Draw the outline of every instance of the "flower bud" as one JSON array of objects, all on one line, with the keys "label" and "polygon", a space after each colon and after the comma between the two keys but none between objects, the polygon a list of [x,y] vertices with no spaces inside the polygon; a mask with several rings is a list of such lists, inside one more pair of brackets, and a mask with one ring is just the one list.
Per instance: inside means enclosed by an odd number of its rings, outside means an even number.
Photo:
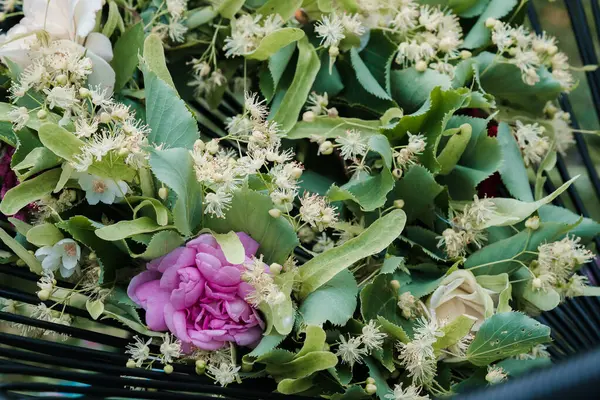
[{"label": "flower bud", "polygon": [[200,76],[205,77],[209,75],[211,71],[210,65],[208,63],[204,63],[204,64],[200,71]]},{"label": "flower bud", "polygon": [[419,72],[424,72],[427,68],[427,64],[425,61],[421,60],[418,60],[415,65],[415,69]]},{"label": "flower bud", "polygon": [[50,295],[50,294],[49,290],[45,289],[43,289],[37,292],[38,298],[42,301],[46,301],[49,299]]},{"label": "flower bud", "polygon": [[304,243],[308,243],[312,242],[315,238],[316,237],[315,233],[311,227],[307,226],[303,226],[298,232],[298,236],[301,242]]},{"label": "flower bud", "polygon": [[86,98],[90,97],[91,93],[89,89],[83,87],[79,89],[79,93],[80,97],[85,98]]},{"label": "flower bud", "polygon": [[328,140],[324,142],[319,146],[319,150],[318,153],[321,154],[325,155],[329,155],[333,153],[333,145],[331,141]]},{"label": "flower bud", "polygon": [[329,56],[333,58],[336,58],[339,54],[339,48],[336,46],[331,46],[329,49]]},{"label": "flower bud", "polygon": [[67,83],[68,79],[68,77],[64,74],[59,74],[55,79],[59,85],[64,85]]},{"label": "flower bud", "polygon": [[164,366],[164,369],[163,369],[166,374],[170,374],[172,373],[174,369],[172,365],[168,364]]},{"label": "flower bud", "polygon": [[402,209],[403,208],[405,204],[404,200],[400,199],[398,199],[393,202],[394,207],[398,209]]},{"label": "flower bud", "polygon": [[269,270],[272,275],[276,275],[280,274],[283,268],[282,265],[281,265],[277,263],[274,263],[269,266]]},{"label": "flower bud", "polygon": [[268,211],[270,216],[274,218],[278,218],[281,217],[282,213],[281,209],[273,208]]},{"label": "flower bud", "polygon": [[400,282],[397,280],[393,280],[390,282],[390,286],[395,290],[398,290],[400,287]]},{"label": "flower bud", "polygon": [[91,252],[88,256],[88,260],[93,261],[97,259],[97,256],[95,252]]},{"label": "flower bud", "polygon": [[470,51],[466,50],[462,50],[460,53],[460,55],[463,60],[468,59],[472,57],[472,53]]},{"label": "flower bud", "polygon": [[402,169],[398,168],[397,168],[392,171],[393,176],[397,179],[400,179],[402,177],[403,173]]},{"label": "flower bud", "polygon": [[498,21],[498,20],[492,17],[488,17],[485,22],[485,26],[489,29],[491,29],[495,27]]},{"label": "flower bud", "polygon": [[108,124],[111,120],[111,118],[110,114],[106,113],[107,112],[102,112],[100,115],[100,122],[104,124]]},{"label": "flower bud", "polygon": [[200,139],[199,139],[195,141],[194,146],[194,150],[197,151],[203,151],[205,148],[205,143]]},{"label": "flower bud", "polygon": [[366,380],[366,384],[375,384],[375,382],[374,378],[370,377],[369,376]]},{"label": "flower bud", "polygon": [[368,384],[365,386],[365,390],[367,394],[371,395],[376,393],[377,391],[377,386],[373,384]]},{"label": "flower bud", "polygon": [[294,167],[291,172],[291,177],[297,180],[298,179],[302,176],[303,170],[302,168],[298,167]]},{"label": "flower bud", "polygon": [[338,110],[334,107],[327,109],[328,117],[334,118],[339,116]]},{"label": "flower bud", "polygon": [[129,368],[135,368],[136,366],[136,364],[134,360],[133,359],[129,359],[126,364],[126,367]]},{"label": "flower bud", "polygon": [[538,229],[540,225],[540,221],[539,217],[535,216],[533,216],[526,220],[525,224],[526,228],[533,230],[537,230]]},{"label": "flower bud", "polygon": [[206,144],[206,150],[211,154],[215,154],[218,152],[219,148],[219,146],[217,140],[214,139],[207,143]]},{"label": "flower bud", "polygon": [[542,280],[539,278],[534,278],[532,281],[532,287],[535,289],[541,289],[542,287]]},{"label": "flower bud", "polygon": [[124,157],[128,155],[130,151],[130,150],[125,147],[121,147],[118,152],[119,156],[123,156]]},{"label": "flower bud", "polygon": [[551,56],[555,55],[558,51],[558,47],[555,45],[549,45],[546,50],[549,55]]},{"label": "flower bud", "polygon": [[311,111],[307,111],[303,113],[303,115],[302,120],[305,122],[313,122],[315,119],[315,113]]},{"label": "flower bud", "polygon": [[49,113],[45,110],[42,109],[37,112],[37,118],[41,120],[45,120],[47,118],[48,114]]},{"label": "flower bud", "polygon": [[158,195],[162,200],[166,200],[168,198],[168,194],[169,194],[168,188],[164,187],[161,187],[158,191]]}]

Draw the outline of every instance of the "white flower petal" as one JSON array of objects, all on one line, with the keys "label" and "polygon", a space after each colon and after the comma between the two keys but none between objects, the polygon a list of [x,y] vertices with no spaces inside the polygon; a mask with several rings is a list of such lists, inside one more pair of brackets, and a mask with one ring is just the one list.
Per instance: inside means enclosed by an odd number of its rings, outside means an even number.
[{"label": "white flower petal", "polygon": [[68,269],[61,265],[60,269],[61,275],[65,278],[67,278],[71,276],[76,271],[75,267],[74,269]]},{"label": "white flower petal", "polygon": [[93,65],[93,69],[92,73],[88,77],[88,86],[94,86],[99,85],[104,88],[106,88],[111,94],[114,87],[116,75],[114,71],[110,65],[102,58],[91,51],[88,51],[86,55],[88,57],[92,60]]},{"label": "white flower petal", "polygon": [[103,0],[74,0],[75,4],[74,13],[74,20],[76,28],[76,34],[78,37],[85,38],[95,28],[96,20],[96,13],[103,8],[102,7]]},{"label": "white flower petal", "polygon": [[[74,270],[77,265],[78,261],[78,257],[74,255],[72,256],[67,255],[63,255],[62,260],[62,266],[65,268],[69,270]],[[62,267],[61,270],[62,272]]]},{"label": "white flower petal", "polygon": [[50,271],[54,271],[60,266],[61,262],[61,258],[60,256],[53,253],[53,254],[46,256],[42,262],[42,268],[45,270]]},{"label": "white flower petal", "polygon": [[101,194],[97,193],[93,191],[86,191],[86,199],[90,205],[94,205],[98,204],[101,198]]},{"label": "white flower petal", "polygon": [[40,248],[35,252],[35,256],[40,260],[41,260],[52,253],[53,249],[53,247],[51,246],[45,246]]},{"label": "white flower petal", "polygon": [[96,32],[93,32],[88,35],[84,46],[88,49],[88,53],[91,52],[109,62],[113,59],[113,52],[112,45],[108,37],[100,33]]},{"label": "white flower petal", "polygon": [[115,200],[116,196],[116,193],[111,190],[106,190],[105,192],[100,195],[100,200],[102,203],[109,204],[113,204]]}]

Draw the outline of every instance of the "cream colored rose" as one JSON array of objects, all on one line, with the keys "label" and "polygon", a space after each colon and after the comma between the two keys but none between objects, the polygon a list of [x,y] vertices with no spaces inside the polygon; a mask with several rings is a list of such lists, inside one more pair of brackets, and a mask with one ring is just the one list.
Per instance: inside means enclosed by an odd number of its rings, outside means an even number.
[{"label": "cream colored rose", "polygon": [[27,67],[32,61],[29,57],[29,47],[35,32],[45,30],[53,40],[69,41],[68,45],[77,47],[91,59],[93,66],[92,74],[88,78],[88,85],[101,85],[112,90],[115,80],[115,73],[109,63],[113,56],[112,46],[108,37],[96,32],[92,32],[96,23],[96,13],[102,9],[105,0],[23,0],[23,7],[24,16],[19,23],[12,28],[4,35],[0,35],[0,57],[9,59],[23,68]]},{"label": "cream colored rose", "polygon": [[458,270],[451,273],[443,279],[440,285],[432,294],[427,303],[432,318],[436,320],[441,325],[446,325],[462,315],[466,315],[477,320],[471,330],[477,331],[486,318],[489,318],[494,312],[494,304],[488,290],[484,289],[477,281],[475,277],[470,271],[464,270]]}]

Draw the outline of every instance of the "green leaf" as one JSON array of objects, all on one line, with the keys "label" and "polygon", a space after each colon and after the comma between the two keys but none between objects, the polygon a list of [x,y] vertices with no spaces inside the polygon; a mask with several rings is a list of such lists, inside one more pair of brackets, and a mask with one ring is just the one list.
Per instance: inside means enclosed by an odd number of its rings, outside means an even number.
[{"label": "green leaf", "polygon": [[445,334],[441,337],[439,337],[432,347],[437,350],[444,349],[454,345],[470,332],[477,319],[465,314],[460,316],[441,328],[441,331]]},{"label": "green leaf", "polygon": [[320,326],[314,325],[308,325],[305,330],[305,340],[301,349],[295,356],[295,358],[298,358],[315,351],[320,351],[324,349],[326,338],[326,334],[324,330]]},{"label": "green leaf", "polygon": [[332,353],[328,351],[315,351],[286,363],[278,365],[267,364],[266,368],[266,372],[276,378],[293,379],[303,378],[311,375],[315,372],[325,370],[334,367],[337,363],[337,357]]},{"label": "green leaf", "polygon": [[467,360],[478,366],[485,366],[497,360],[517,355],[528,352],[535,345],[552,341],[550,340],[550,328],[523,314],[515,312],[503,313],[493,315],[482,324],[475,338],[467,350]]},{"label": "green leaf", "polygon": [[127,246],[127,249],[131,257],[136,258],[140,258],[144,260],[152,260],[163,256],[169,253],[173,250],[183,245],[185,241],[181,235],[174,231],[170,230],[164,230],[166,231],[161,231],[153,235],[144,252],[140,253],[133,253]]},{"label": "green leaf", "polygon": [[[449,77],[436,71],[429,69],[423,72],[418,72],[413,67],[400,70],[393,70],[391,73],[391,91],[393,99],[404,109],[405,113],[413,112],[419,109],[430,98],[430,93],[435,87],[439,87],[443,90],[448,90],[451,86],[451,81]],[[411,132],[416,134],[418,132]]]},{"label": "green leaf", "polygon": [[113,243],[102,240],[95,233],[96,229],[101,225],[83,216],[76,216],[56,224],[57,227],[67,232],[77,241],[83,244],[96,254],[101,268],[101,273],[98,284],[108,283],[112,282],[116,276],[116,270],[126,265],[123,262],[123,254]]},{"label": "green leaf", "polygon": [[115,44],[113,52],[114,56],[111,65],[116,74],[115,86],[114,88],[115,92],[119,92],[127,83],[131,78],[135,71],[139,61],[138,54],[143,50],[144,36],[143,24],[139,22],[128,28],[119,38]]},{"label": "green leaf", "polygon": [[354,46],[350,51],[352,65],[354,69],[357,79],[366,91],[381,99],[391,100],[391,96],[386,91],[373,76],[361,58],[356,48]]},{"label": "green leaf", "polygon": [[293,17],[295,13],[301,6],[303,1],[301,0],[290,0],[286,1],[276,0],[269,0],[256,11],[257,15],[269,16],[267,15],[275,14],[279,15],[283,21],[286,21]]},{"label": "green leaf", "polygon": [[48,149],[44,147],[36,147],[30,152],[25,157],[22,161],[12,167],[18,178],[23,181],[40,172],[57,166],[61,163],[61,159]]},{"label": "green leaf", "polygon": [[33,227],[33,226],[27,223],[16,218],[8,217],[8,221],[12,224],[13,224],[17,232],[18,233],[24,236],[26,236],[28,231]]},{"label": "green leaf", "polygon": [[321,325],[328,321],[335,325],[343,326],[352,316],[356,307],[357,301],[358,288],[353,275],[347,270],[343,270],[327,283],[308,295],[301,305],[299,310],[307,324]]},{"label": "green leaf", "polygon": [[107,19],[103,27],[102,34],[108,38],[112,35],[120,20],[122,21],[117,3],[113,1],[109,1],[109,9]]},{"label": "green leaf", "polygon": [[207,7],[202,7],[191,10],[187,13],[186,18],[183,22],[190,30],[194,29],[200,26],[208,23],[214,19],[219,13],[211,6],[205,6]]},{"label": "green leaf", "polygon": [[347,130],[352,129],[356,129],[360,130],[362,134],[367,136],[377,134],[380,124],[378,120],[369,121],[352,118],[348,118],[322,116],[315,118],[314,122],[308,122],[300,121],[285,135],[289,139],[296,139],[309,138],[314,135],[323,138],[329,139],[344,135]]},{"label": "green leaf", "polygon": [[118,307],[112,305],[106,304],[103,313],[104,317],[101,319],[110,318],[116,320],[140,334],[145,336],[154,337],[163,337],[165,333],[159,332],[151,331],[144,325],[133,318],[124,311]]},{"label": "green leaf", "polygon": [[600,234],[600,223],[597,222],[589,218],[585,218],[581,219],[581,216],[565,208],[549,204],[543,206],[538,209],[538,214],[542,222],[558,222],[568,224],[578,224],[569,232],[572,234],[580,237],[585,240],[590,240]]},{"label": "green leaf", "polygon": [[380,171],[380,173],[373,175],[366,172],[362,172],[356,175],[347,183],[340,187],[333,185],[327,194],[328,199],[333,202],[337,201],[352,200],[359,204],[362,210],[367,211],[372,211],[385,205],[387,194],[393,189],[395,180],[387,167]]},{"label": "green leaf", "polygon": [[519,0],[491,0],[465,38],[462,46],[468,49],[473,49],[482,47],[489,44],[491,41],[491,30],[485,26],[485,23],[488,18],[494,18],[499,19],[509,14],[509,13],[517,4]]},{"label": "green leaf", "polygon": [[147,69],[157,76],[161,80],[167,84],[175,90],[175,85],[168,69],[166,65],[166,61],[162,41],[158,35],[154,34],[150,34],[144,41],[143,58],[148,65]]},{"label": "green leaf", "polygon": [[383,31],[375,29],[370,31],[369,41],[368,44],[361,53],[361,58],[371,74],[388,95],[391,93],[391,69],[394,58],[397,51],[397,45],[390,41],[387,36]]},{"label": "green leaf", "polygon": [[513,136],[509,126],[505,123],[501,122],[498,127],[498,139],[502,152],[503,161],[499,170],[502,181],[512,196],[522,201],[534,201],[531,191],[526,168],[518,144]]},{"label": "green leaf", "polygon": [[271,351],[276,347],[287,337],[276,332],[272,332],[268,335],[265,335],[261,340],[257,346],[248,354],[251,357],[259,357],[266,354]]},{"label": "green leaf", "polygon": [[529,85],[522,81],[520,71],[517,66],[506,62],[503,58],[496,58],[496,55],[488,52],[484,52],[473,58],[481,74],[480,79],[482,88],[487,92],[495,97],[498,102],[508,103],[512,105],[516,108],[524,109],[536,114],[542,111],[545,104],[549,101],[554,101],[563,90],[559,82],[554,79],[551,73],[544,68],[538,70],[540,81],[533,86]]},{"label": "green leaf", "polygon": [[101,239],[108,241],[117,241],[137,235],[145,233],[150,233],[173,228],[169,226],[159,226],[153,219],[146,217],[142,217],[132,220],[123,220],[96,230],[96,235]]},{"label": "green leaf", "polygon": [[235,15],[242,7],[245,1],[246,0],[224,0],[220,2],[217,10],[224,18],[230,19],[234,19]]},{"label": "green leaf", "polygon": [[301,29],[295,28],[281,28],[270,33],[263,38],[256,49],[251,53],[244,56],[247,58],[262,61],[267,59],[285,47],[302,39],[305,35]]},{"label": "green leaf", "polygon": [[386,257],[380,271],[381,274],[385,274],[394,273],[397,269],[406,269],[404,257],[393,256],[389,257]]},{"label": "green leaf", "polygon": [[55,225],[48,223],[43,223],[43,224],[34,226],[30,229],[28,231],[26,235],[27,241],[33,244],[38,247],[48,246],[52,246],[64,238],[63,234],[60,231]]},{"label": "green leaf", "polygon": [[512,294],[512,287],[509,275],[505,273],[495,275],[480,275],[476,277],[477,283],[481,285],[484,288],[492,292],[495,300],[497,294],[497,303],[496,312],[499,313],[513,311],[509,304]]},{"label": "green leaf", "polygon": [[311,376],[297,379],[284,379],[278,383],[277,387],[277,391],[285,395],[289,395],[303,392],[313,387],[313,377]]},{"label": "green leaf", "polygon": [[[579,176],[576,176],[562,185],[551,194],[535,202],[522,202],[518,200],[509,198],[490,198],[489,200],[495,204],[495,211],[485,223],[479,229],[495,226],[504,226],[513,225],[524,220],[541,207],[549,203],[557,197],[569,187]],[[460,208],[461,202],[454,202],[450,204],[456,208]]]},{"label": "green leaf", "polygon": [[[388,275],[378,275],[374,281],[366,285],[360,292],[360,310],[364,320],[368,321],[373,319],[377,319],[387,333],[404,342],[402,332],[405,332],[404,328],[408,321],[401,316],[397,304],[397,295],[390,285],[392,278]],[[402,331],[395,329],[394,326],[401,327]]]},{"label": "green leaf", "polygon": [[240,232],[245,232],[260,244],[258,253],[264,255],[265,262],[270,263],[276,262],[281,264],[285,262],[294,249],[299,243],[294,229],[284,217],[275,219],[267,212],[275,206],[269,196],[247,189],[241,189],[233,194],[231,206],[225,214],[225,218],[208,217],[205,222],[206,227],[218,233],[226,233],[231,231]]},{"label": "green leaf", "polygon": [[[131,204],[135,204],[137,201],[142,200],[135,206],[133,215],[135,219],[139,216],[153,216],[156,221],[159,225],[164,226],[168,224],[170,219],[170,214],[167,208],[159,200],[152,198],[145,197],[129,196],[126,200]],[[150,209],[153,212],[149,212]]]},{"label": "green leaf", "polygon": [[283,133],[290,131],[298,119],[298,117],[305,103],[315,78],[319,70],[320,66],[319,58],[314,48],[309,42],[307,38],[304,37],[297,42],[299,52],[298,61],[295,74],[292,83],[285,93],[280,105],[276,112],[269,118],[279,124],[280,128]]},{"label": "green leaf", "polygon": [[86,308],[91,317],[95,320],[97,320],[104,311],[104,304],[101,299],[92,300],[88,298],[86,302]]},{"label": "green leaf", "polygon": [[314,81],[311,91],[314,91],[318,93],[328,93],[329,98],[336,96],[344,89],[344,84],[338,69],[335,64],[332,67],[330,72],[329,63],[330,59],[329,58],[328,52],[322,51],[319,58],[320,60],[321,66]]},{"label": "green leaf", "polygon": [[33,272],[37,274],[42,274],[42,268],[41,263],[37,260],[35,256],[27,251],[21,244],[8,234],[4,229],[0,228],[0,240],[15,254],[28,265],[29,269]]},{"label": "green leaf", "polygon": [[273,82],[273,92],[277,88],[282,77],[287,67],[289,62],[293,55],[295,51],[297,46],[294,44],[290,44],[280,49],[269,58],[268,65],[271,78]]},{"label": "green leaf", "polygon": [[301,284],[300,297],[305,298],[315,290],[323,285],[340,272],[360,260],[386,249],[395,239],[399,237],[405,225],[406,215],[402,210],[394,210],[376,221],[358,236],[337,247],[318,255],[303,265],[300,269],[300,278]]},{"label": "green leaf", "polygon": [[465,130],[460,129],[454,134],[450,138],[437,158],[438,162],[441,166],[440,175],[448,175],[455,167],[469,144],[472,134],[472,130],[469,129]]},{"label": "green leaf", "polygon": [[177,200],[173,209],[174,224],[181,233],[188,236],[195,233],[203,218],[202,209],[202,188],[195,175],[192,158],[190,154],[187,150],[180,148],[165,150],[151,150],[150,161],[150,165],[153,173],[157,179],[165,184],[173,190],[177,196]]},{"label": "green leaf", "polygon": [[185,102],[179,97],[176,91],[156,75],[153,71],[148,69],[146,65],[142,64],[142,69],[144,76],[144,80],[146,95],[146,120],[149,126],[152,130],[148,137],[149,143],[157,145],[164,145],[164,148],[181,148],[192,149],[195,141],[199,139],[199,134],[196,119],[187,107]]},{"label": "green leaf", "polygon": [[5,215],[14,215],[25,206],[38,200],[51,193],[56,186],[61,173],[61,169],[53,169],[22,183],[6,192],[6,193],[0,204],[0,211]]},{"label": "green leaf", "polygon": [[406,213],[407,223],[412,222],[429,209],[433,209],[435,198],[443,191],[443,187],[437,183],[430,172],[425,168],[416,164],[410,168],[403,178],[396,182],[394,189],[388,194],[388,206],[392,206],[394,200],[401,199],[405,202],[403,209]]},{"label": "green leaf", "polygon": [[391,337],[404,343],[409,343],[410,339],[402,327],[394,324],[386,319],[382,316],[377,316],[377,320],[381,326],[381,329]]},{"label": "green leaf", "polygon": [[390,394],[392,391],[388,385],[386,377],[382,373],[376,361],[370,357],[366,357],[364,361],[369,371],[369,376],[375,380],[375,384],[377,388],[376,394],[379,400],[387,400],[386,396]]},{"label": "green leaf", "polygon": [[223,251],[224,255],[228,262],[234,265],[243,264],[246,258],[244,247],[236,233],[232,231],[224,234],[213,234],[218,243]]}]

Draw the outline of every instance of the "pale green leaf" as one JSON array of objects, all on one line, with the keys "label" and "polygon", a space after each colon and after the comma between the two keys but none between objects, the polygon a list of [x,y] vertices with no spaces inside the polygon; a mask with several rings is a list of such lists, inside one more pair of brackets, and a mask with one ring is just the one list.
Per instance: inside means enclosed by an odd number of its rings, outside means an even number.
[{"label": "pale green leaf", "polygon": [[569,210],[569,209],[548,204],[541,207],[538,211],[538,215],[542,222],[559,222],[567,224],[579,224],[571,230],[570,233],[576,236],[578,236],[585,240],[590,240],[600,234],[600,223],[597,222],[589,218],[585,218],[581,219],[581,216]]},{"label": "pale green leaf", "polygon": [[380,173],[372,175],[366,172],[362,172],[352,177],[350,181],[340,187],[333,185],[327,194],[328,199],[333,202],[337,201],[352,200],[359,204],[364,211],[372,211],[383,206],[386,202],[386,197],[393,188],[395,181],[387,166]]},{"label": "pale green leaf", "polygon": [[386,91],[373,76],[361,58],[356,48],[353,47],[350,51],[352,65],[354,69],[357,79],[366,91],[381,99],[391,100],[391,96]]},{"label": "pale green leaf", "polygon": [[34,175],[40,172],[59,165],[61,163],[61,159],[48,149],[44,147],[37,147],[28,153],[26,157],[12,168],[15,173],[21,181],[25,180]]},{"label": "pale green leaf", "polygon": [[251,53],[245,55],[245,58],[263,61],[269,58],[283,48],[303,38],[305,34],[301,29],[295,28],[282,28],[274,31],[265,36],[260,42],[257,48]]},{"label": "pale green leaf", "polygon": [[15,254],[22,260],[25,262],[31,271],[37,274],[42,274],[42,268],[41,263],[37,260],[35,256],[27,251],[23,246],[7,233],[4,229],[0,228],[0,240]]},{"label": "pale green leaf", "polygon": [[158,78],[175,90],[175,85],[166,64],[166,60],[162,40],[157,34],[151,34],[144,40],[143,53],[143,58],[148,65],[148,69],[154,73]]},{"label": "pale green leaf", "polygon": [[[513,311],[509,304],[512,297],[512,287],[509,275],[505,273],[495,275],[480,275],[476,277],[477,283],[480,284],[483,288],[487,289],[497,305],[496,310],[499,313]],[[518,278],[514,280],[518,280]]]},{"label": "pale green leaf", "polygon": [[449,174],[454,169],[467,147],[471,138],[472,130],[468,130],[464,131],[461,129],[450,137],[448,141],[437,158],[438,162],[441,167],[440,174],[445,175]]},{"label": "pale green leaf", "polygon": [[377,120],[369,121],[352,118],[348,118],[321,116],[316,118],[314,122],[308,122],[300,121],[287,133],[286,137],[290,139],[296,139],[309,138],[314,135],[320,138],[330,139],[345,135],[346,131],[352,129],[356,129],[366,136],[377,134],[381,122]]},{"label": "pale green leaf", "polygon": [[522,201],[534,201],[529,183],[527,172],[518,144],[512,134],[509,126],[505,123],[501,122],[498,127],[498,140],[502,150],[502,155],[503,161],[499,170],[502,181],[512,196]]},{"label": "pale green leaf", "polygon": [[496,314],[489,318],[482,324],[473,341],[470,345],[467,351],[467,360],[478,366],[485,366],[495,361],[528,352],[534,345],[550,342],[550,328],[523,314],[514,312]]},{"label": "pale green leaf", "polygon": [[220,15],[221,15],[225,18],[229,19],[233,19],[235,15],[242,7],[245,1],[246,0],[223,0],[218,3],[219,5],[217,9]]},{"label": "pale green leaf", "polygon": [[265,371],[276,378],[280,377],[290,379],[294,379],[303,378],[312,375],[313,373],[331,368],[337,365],[337,357],[332,353],[328,351],[315,351],[286,363],[278,365],[274,365],[268,364]]},{"label": "pale green leaf", "polygon": [[115,29],[119,24],[119,20],[121,20],[121,24],[123,23],[122,20],[117,3],[113,1],[109,1],[108,6],[108,15],[102,30],[102,34],[108,38],[111,37]]},{"label": "pale green leaf", "polygon": [[38,247],[48,246],[52,246],[64,238],[64,237],[60,230],[54,225],[50,223],[42,223],[44,224],[37,225],[28,230],[26,235],[27,241],[33,244]]},{"label": "pale green leaf", "polygon": [[295,74],[292,83],[285,93],[280,105],[276,112],[269,118],[279,124],[282,132],[286,133],[296,124],[299,115],[308,97],[312,85],[320,67],[320,63],[319,58],[314,48],[309,42],[307,38],[303,37],[297,44],[299,51],[298,61]]},{"label": "pale green leaf", "polygon": [[0,211],[5,215],[13,215],[29,204],[39,200],[53,191],[59,179],[61,173],[61,169],[53,169],[20,184],[9,190],[5,195],[0,204]]},{"label": "pale green leaf", "polygon": [[517,281],[514,285],[514,292],[516,297],[524,299],[542,311],[551,311],[559,305],[561,300],[561,296],[554,288],[536,289],[532,287],[532,273],[525,267],[523,267],[513,273],[512,278]]},{"label": "pale green leaf", "polygon": [[297,379],[284,379],[278,383],[277,387],[277,391],[285,395],[289,395],[299,393],[307,390],[313,387],[313,377],[311,376]]},{"label": "pale green leaf", "polygon": [[115,85],[114,90],[117,92],[124,88],[127,83],[132,77],[139,62],[138,55],[143,50],[144,36],[143,24],[139,22],[128,28],[119,38],[115,44],[113,52],[114,56],[110,64],[113,68],[116,74]]},{"label": "pale green leaf", "polygon": [[[451,86],[451,81],[448,75],[442,74],[431,69],[421,72],[416,71],[413,67],[404,69],[391,71],[391,91],[393,98],[397,103],[407,113],[416,111],[427,101],[433,88],[439,87],[443,90],[448,90]],[[415,134],[419,132],[411,132]]]},{"label": "pale green leaf", "polygon": [[409,343],[410,339],[407,334],[402,327],[396,325],[388,320],[382,316],[377,316],[377,320],[381,327],[381,329],[391,337],[404,343]]},{"label": "pale green leaf", "polygon": [[132,237],[133,236],[145,233],[150,233],[173,228],[169,226],[159,226],[153,219],[146,217],[143,217],[132,220],[123,220],[96,230],[96,234],[100,239],[108,241],[116,241]]},{"label": "pale green leaf", "polygon": [[318,255],[303,265],[300,269],[300,278],[301,284],[300,297],[305,298],[315,290],[323,285],[340,272],[360,260],[386,249],[395,239],[399,237],[404,227],[406,216],[402,210],[394,210],[376,221],[357,237],[350,240],[339,246]]},{"label": "pale green leaf", "polygon": [[356,307],[357,301],[358,288],[355,280],[352,274],[347,270],[343,270],[327,283],[308,295],[301,305],[299,310],[303,317],[305,323],[310,324],[320,325],[328,321],[335,325],[343,326],[352,316]]},{"label": "pale green leaf", "polygon": [[465,314],[460,316],[444,326],[440,330],[445,334],[438,338],[433,347],[438,350],[447,348],[454,345],[469,333],[473,325],[477,322],[477,318]]},{"label": "pale green leaf", "polygon": [[86,302],[86,308],[91,317],[95,320],[97,320],[104,311],[104,303],[99,299],[94,300],[88,299]]},{"label": "pale green leaf", "polygon": [[236,233],[232,231],[222,234],[214,233],[213,235],[217,241],[224,253],[225,257],[230,264],[235,265],[244,263],[246,257],[244,247]]},{"label": "pale green leaf", "polygon": [[301,6],[303,2],[302,0],[289,0],[285,1],[277,0],[269,0],[257,10],[256,13],[261,15],[266,16],[273,14],[279,15],[283,21],[289,20]]}]

